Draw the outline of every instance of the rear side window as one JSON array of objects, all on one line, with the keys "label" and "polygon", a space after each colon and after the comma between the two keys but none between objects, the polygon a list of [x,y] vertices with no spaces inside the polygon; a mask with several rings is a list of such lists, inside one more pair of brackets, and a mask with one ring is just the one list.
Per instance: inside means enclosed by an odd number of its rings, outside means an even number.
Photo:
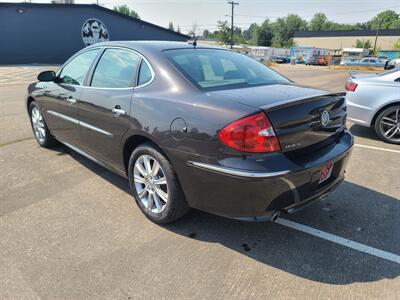
[{"label": "rear side window", "polygon": [[139,56],[135,53],[131,51],[123,49],[106,49],[102,55],[97,65],[92,78],[91,85],[92,87],[113,88],[125,88],[133,86],[133,83],[138,65],[139,60]]},{"label": "rear side window", "polygon": [[94,49],[85,52],[77,56],[64,66],[59,76],[58,82],[61,83],[75,85],[82,85],[85,79],[87,73],[93,61],[101,49]]},{"label": "rear side window", "polygon": [[172,64],[187,78],[201,89],[212,90],[251,86],[272,84],[289,82],[286,78],[257,61],[242,54],[226,50],[210,49],[199,49],[187,48],[189,49],[166,50],[164,52]]},{"label": "rear side window", "polygon": [[152,78],[152,72],[149,66],[145,60],[142,60],[142,62],[139,70],[138,83],[139,86],[148,83]]}]

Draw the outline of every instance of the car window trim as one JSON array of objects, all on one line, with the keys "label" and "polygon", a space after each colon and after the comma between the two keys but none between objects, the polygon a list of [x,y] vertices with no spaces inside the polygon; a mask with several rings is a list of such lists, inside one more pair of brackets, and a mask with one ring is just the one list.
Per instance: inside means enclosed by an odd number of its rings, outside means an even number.
[{"label": "car window trim", "polygon": [[[97,57],[94,65],[93,68],[94,69],[90,68],[90,73],[88,79],[88,84],[84,86],[81,86],[87,89],[92,89],[115,90],[127,90],[140,88],[151,83],[154,80],[155,74],[151,65],[144,55],[143,55],[139,52],[133,49],[125,47],[119,46],[104,46],[106,47],[102,47],[101,56]],[[139,56],[139,58],[138,67],[136,68],[135,75],[133,79],[132,86],[128,87],[121,88],[99,87],[94,87],[90,85],[92,81],[95,69],[103,54],[107,49],[121,49],[130,51],[134,53]],[[138,70],[143,59],[148,65],[150,69],[152,76],[150,81],[145,84],[137,86],[138,74]]]},{"label": "car window trim", "polygon": [[[101,54],[96,61],[96,62],[93,67],[90,71],[90,73],[88,77],[88,81],[86,85],[85,84],[85,88],[93,89],[112,90],[130,90],[134,88],[134,84],[136,79],[137,68],[136,67],[135,74],[135,75],[129,87],[97,87],[91,86],[96,69],[101,59],[105,52],[109,49],[115,49],[117,48],[125,50],[131,50],[131,49],[123,47],[104,47],[101,52]],[[141,60],[141,57],[135,51],[131,51],[138,55],[139,64]]]},{"label": "car window trim", "polygon": [[98,60],[100,53],[102,53],[102,47],[92,47],[94,48],[87,49],[85,48],[69,58],[61,67],[56,73],[56,78],[58,79],[63,69],[73,60],[77,57],[87,52],[95,50],[100,50],[99,52],[93,60],[87,72],[86,72],[84,80],[82,85],[70,84],[71,83],[56,82],[54,83],[61,84],[66,86],[81,87],[85,87],[88,75],[95,62]]},{"label": "car window trim", "polygon": [[[135,88],[140,88],[145,86],[149,84],[150,84],[154,77],[154,73],[151,66],[148,62],[147,60],[142,58],[140,62],[139,68],[137,69],[136,80],[136,84]],[[144,83],[140,85],[139,86],[139,82],[140,70],[143,63],[147,64],[148,67],[151,73],[151,77],[150,80],[149,80]]]},{"label": "car window trim", "polygon": [[90,86],[93,76],[95,70],[98,64],[106,49],[103,47],[102,46],[101,50],[91,66],[88,71],[87,77],[85,79],[85,83],[84,87],[86,88],[89,86]]}]

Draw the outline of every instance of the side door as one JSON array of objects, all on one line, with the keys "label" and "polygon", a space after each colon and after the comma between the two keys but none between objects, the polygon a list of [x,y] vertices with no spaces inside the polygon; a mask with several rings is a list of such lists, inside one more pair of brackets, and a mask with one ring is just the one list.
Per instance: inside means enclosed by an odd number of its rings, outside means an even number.
[{"label": "side door", "polygon": [[363,59],[362,61],[361,59],[360,65],[362,66],[366,66],[370,64],[370,60],[368,59]]},{"label": "side door", "polygon": [[50,84],[51,86],[45,96],[44,107],[46,121],[51,132],[58,138],[75,145],[78,145],[80,141],[78,112],[78,103],[86,77],[91,66],[96,57],[100,53],[100,48],[89,50],[79,54],[66,63],[59,72],[55,82]]},{"label": "side door", "polygon": [[83,90],[79,104],[79,109],[80,129],[83,147],[88,151],[116,168],[121,168],[121,157],[120,144],[123,136],[129,128],[130,124],[130,118],[131,100],[133,95],[137,71],[141,58],[139,54],[129,49],[121,48],[110,48],[105,49],[93,70],[90,80],[90,85]]}]

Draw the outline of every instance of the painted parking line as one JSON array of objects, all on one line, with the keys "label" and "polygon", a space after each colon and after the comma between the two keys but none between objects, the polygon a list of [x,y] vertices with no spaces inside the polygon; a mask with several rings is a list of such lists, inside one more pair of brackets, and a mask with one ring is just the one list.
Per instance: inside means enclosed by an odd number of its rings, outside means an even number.
[{"label": "painted parking line", "polygon": [[338,236],[301,224],[283,218],[279,218],[274,222],[283,226],[303,232],[340,245],[374,256],[380,258],[393,262],[400,264],[400,256],[392,253],[375,248]]},{"label": "painted parking line", "polygon": [[360,144],[354,144],[354,146],[358,147],[371,149],[376,150],[385,151],[395,153],[399,153],[400,155],[400,150],[389,149],[385,148],[371,146]]}]

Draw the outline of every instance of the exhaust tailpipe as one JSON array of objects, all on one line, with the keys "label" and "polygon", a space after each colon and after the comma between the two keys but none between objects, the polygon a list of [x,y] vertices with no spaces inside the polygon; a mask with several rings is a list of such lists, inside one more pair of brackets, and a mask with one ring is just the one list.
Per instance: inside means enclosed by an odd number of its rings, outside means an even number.
[{"label": "exhaust tailpipe", "polygon": [[271,219],[269,219],[273,222],[275,222],[279,217],[281,213],[281,212],[279,209],[277,212],[276,210],[273,214],[272,212]]}]

